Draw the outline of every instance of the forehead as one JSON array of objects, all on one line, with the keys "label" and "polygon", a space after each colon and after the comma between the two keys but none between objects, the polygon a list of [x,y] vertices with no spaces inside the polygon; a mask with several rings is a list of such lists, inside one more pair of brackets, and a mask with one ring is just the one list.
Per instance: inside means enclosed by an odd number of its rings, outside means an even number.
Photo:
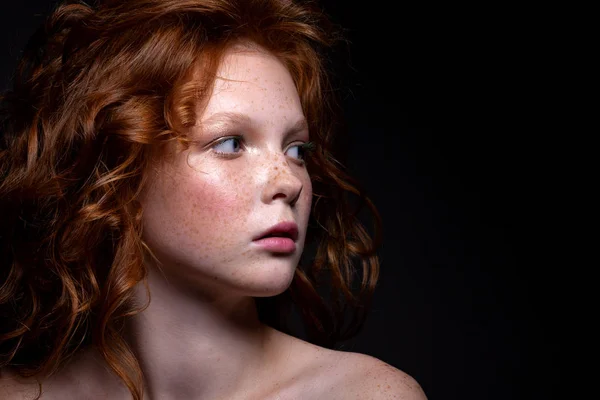
[{"label": "forehead", "polygon": [[299,96],[291,75],[285,66],[278,58],[259,47],[238,46],[229,49],[224,55],[218,69],[211,94],[200,117],[200,121],[205,121],[215,114],[225,112],[244,114],[248,115],[256,124],[272,124],[278,121],[296,121],[302,118],[303,114]]}]

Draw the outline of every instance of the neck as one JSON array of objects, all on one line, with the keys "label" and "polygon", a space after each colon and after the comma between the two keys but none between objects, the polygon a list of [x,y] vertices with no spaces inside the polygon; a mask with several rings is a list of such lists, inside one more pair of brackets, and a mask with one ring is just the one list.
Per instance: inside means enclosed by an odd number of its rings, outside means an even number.
[{"label": "neck", "polygon": [[[265,365],[272,364],[271,355],[267,350],[270,344],[270,329],[259,322],[254,298],[221,291],[219,296],[217,290],[199,292],[171,277],[166,278],[156,268],[149,268],[148,284],[151,294],[149,307],[129,320],[126,331],[126,339],[133,350],[140,363],[145,381],[145,392],[152,398],[159,399],[225,397],[251,385]],[[139,284],[136,288],[136,300],[143,305],[147,299],[145,287]]]}]

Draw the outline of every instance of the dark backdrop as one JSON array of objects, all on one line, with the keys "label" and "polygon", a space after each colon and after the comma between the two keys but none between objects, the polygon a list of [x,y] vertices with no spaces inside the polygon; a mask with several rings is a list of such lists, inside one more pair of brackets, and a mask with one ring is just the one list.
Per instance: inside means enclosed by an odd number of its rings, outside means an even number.
[{"label": "dark backdrop", "polygon": [[[511,35],[519,21],[510,18],[506,24],[500,11],[472,10],[478,18],[472,18],[459,9],[416,9],[390,1],[387,8],[356,7],[345,1],[320,1],[328,15],[345,28],[350,45],[335,52],[336,84],[340,86],[349,151],[348,166],[362,182],[382,214],[385,238],[381,252],[381,276],[372,311],[363,331],[356,339],[344,345],[345,350],[372,354],[417,378],[430,399],[548,399],[554,385],[546,373],[551,367],[557,345],[550,346],[549,334],[543,330],[541,322],[556,309],[547,289],[549,278],[535,253],[536,219],[534,196],[537,184],[534,140],[523,121],[531,86],[522,84],[529,54],[522,42]],[[17,58],[27,38],[55,3],[47,0],[3,3],[0,7],[1,71],[2,88],[6,88]]]}]

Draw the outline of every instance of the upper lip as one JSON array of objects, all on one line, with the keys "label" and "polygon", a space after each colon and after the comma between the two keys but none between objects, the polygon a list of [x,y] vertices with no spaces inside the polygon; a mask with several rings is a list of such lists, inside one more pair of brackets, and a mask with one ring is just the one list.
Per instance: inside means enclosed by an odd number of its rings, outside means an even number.
[{"label": "upper lip", "polygon": [[271,227],[253,239],[256,240],[264,237],[270,235],[275,235],[279,236],[290,237],[294,241],[296,241],[298,237],[298,227],[296,223],[292,222],[281,222]]}]

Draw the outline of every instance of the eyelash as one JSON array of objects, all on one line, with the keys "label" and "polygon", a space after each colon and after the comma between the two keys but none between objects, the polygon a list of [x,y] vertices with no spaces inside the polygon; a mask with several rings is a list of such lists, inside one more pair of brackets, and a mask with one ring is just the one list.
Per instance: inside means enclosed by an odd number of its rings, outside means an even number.
[{"label": "eyelash", "polygon": [[[227,137],[220,140],[212,145],[211,147],[216,156],[224,158],[234,158],[230,155],[238,153],[229,153],[221,152],[214,150],[214,146],[215,147],[224,143],[230,140],[239,140],[241,145],[244,146],[244,138],[241,136],[233,136],[231,137]],[[302,159],[296,159],[304,163],[305,163],[307,157],[314,151],[316,146],[314,142],[307,142],[291,147],[298,147],[303,150],[303,154]]]}]

